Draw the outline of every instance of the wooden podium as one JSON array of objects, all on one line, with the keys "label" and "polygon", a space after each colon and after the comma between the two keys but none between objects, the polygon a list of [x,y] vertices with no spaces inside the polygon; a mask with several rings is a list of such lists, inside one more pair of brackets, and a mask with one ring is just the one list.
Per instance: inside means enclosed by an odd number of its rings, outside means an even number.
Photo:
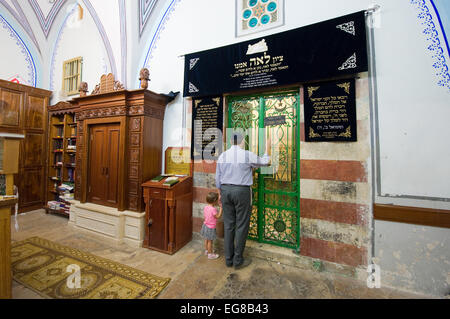
[{"label": "wooden podium", "polygon": [[10,299],[12,296],[12,282],[11,259],[11,209],[17,203],[17,199],[11,197],[13,195],[13,175],[19,173],[19,156],[20,140],[25,137],[22,135],[7,133],[0,133],[0,174],[4,174],[6,183],[5,187],[6,195],[5,197],[1,196],[0,201],[0,299]]},{"label": "wooden podium", "polygon": [[143,246],[150,249],[169,254],[173,254],[185,245],[192,240],[192,207],[193,195],[192,191],[193,181],[192,177],[180,177],[180,181],[171,187],[163,185],[165,179],[159,182],[153,182],[149,181],[143,184],[144,199],[146,206],[146,221],[145,234]]},{"label": "wooden podium", "polygon": [[17,203],[17,199],[11,199],[7,200],[0,200],[0,299],[11,299],[12,295],[12,283],[11,260],[11,208]]}]

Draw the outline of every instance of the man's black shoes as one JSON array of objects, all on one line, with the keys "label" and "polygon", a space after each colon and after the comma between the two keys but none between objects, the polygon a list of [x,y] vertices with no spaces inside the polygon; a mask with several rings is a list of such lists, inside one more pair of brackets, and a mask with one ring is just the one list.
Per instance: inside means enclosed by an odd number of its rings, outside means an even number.
[{"label": "man's black shoes", "polygon": [[244,260],[241,264],[233,266],[235,270],[239,270],[244,268],[251,264],[251,259],[248,259],[248,258]]}]

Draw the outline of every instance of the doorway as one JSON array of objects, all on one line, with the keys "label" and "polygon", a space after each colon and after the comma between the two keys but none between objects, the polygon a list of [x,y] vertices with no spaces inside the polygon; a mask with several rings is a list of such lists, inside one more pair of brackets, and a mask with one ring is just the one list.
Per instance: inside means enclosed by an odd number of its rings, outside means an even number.
[{"label": "doorway", "polygon": [[236,96],[228,98],[228,128],[243,129],[246,133],[246,149],[258,155],[264,153],[266,137],[270,135],[272,139],[272,167],[255,169],[253,179],[252,212],[250,224],[249,239],[260,242],[294,249],[298,251],[300,246],[300,120],[300,99],[298,91],[288,91],[276,93],[245,96]]},{"label": "doorway", "polygon": [[113,123],[111,124],[103,124],[91,125],[89,134],[90,138],[89,143],[88,188],[88,202],[118,208],[118,186],[120,131],[120,123]]}]

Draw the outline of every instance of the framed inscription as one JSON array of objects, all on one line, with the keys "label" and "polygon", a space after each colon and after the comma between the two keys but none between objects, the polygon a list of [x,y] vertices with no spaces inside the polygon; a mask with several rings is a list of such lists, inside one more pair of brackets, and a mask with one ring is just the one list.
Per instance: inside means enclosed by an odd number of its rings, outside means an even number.
[{"label": "framed inscription", "polygon": [[305,136],[306,142],[357,142],[357,136],[356,102],[355,89],[355,79],[336,81],[305,86],[304,93],[304,98],[305,104],[304,108],[305,118]]},{"label": "framed inscription", "polygon": [[222,151],[223,144],[222,141],[223,117],[223,100],[221,96],[214,97],[209,97],[193,99],[192,132],[192,138],[191,157],[195,160],[217,160]]},{"label": "framed inscription", "polygon": [[189,151],[189,147],[170,147],[166,149],[165,158],[165,174],[170,175],[186,175],[191,176],[191,160]]}]

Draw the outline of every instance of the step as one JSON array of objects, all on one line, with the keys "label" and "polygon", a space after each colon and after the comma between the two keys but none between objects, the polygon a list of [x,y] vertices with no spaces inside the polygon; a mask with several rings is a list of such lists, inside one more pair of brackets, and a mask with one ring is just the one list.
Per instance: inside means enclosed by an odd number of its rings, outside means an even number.
[{"label": "step", "polygon": [[[251,240],[247,240],[245,251],[244,255],[265,260],[276,263],[298,268],[303,270],[328,273],[362,280],[366,280],[367,276],[367,273],[365,269],[333,263],[297,254],[294,250],[287,248],[266,244],[259,243]],[[219,238],[215,242],[215,246],[219,251],[223,251],[223,239]],[[193,240],[203,243],[203,239],[199,233],[193,233]]]}]

